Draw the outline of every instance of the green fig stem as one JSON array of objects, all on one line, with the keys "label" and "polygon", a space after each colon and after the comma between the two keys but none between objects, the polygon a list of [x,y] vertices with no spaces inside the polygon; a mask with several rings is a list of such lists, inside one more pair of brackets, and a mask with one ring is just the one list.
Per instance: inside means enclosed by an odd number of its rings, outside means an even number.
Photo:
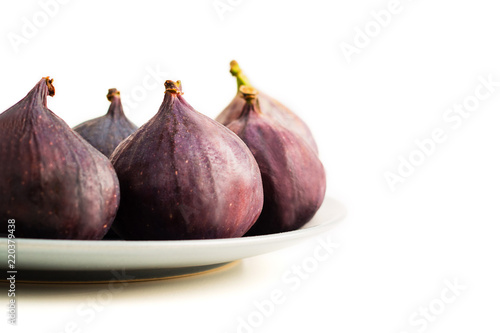
[{"label": "green fig stem", "polygon": [[108,101],[112,102],[111,101],[113,100],[114,96],[120,96],[120,91],[119,91],[115,88],[110,88],[109,90],[108,88],[108,93],[106,97],[107,97]]},{"label": "green fig stem", "polygon": [[55,88],[52,83],[55,80],[50,78],[48,75],[47,77],[43,77],[46,81],[47,86],[48,90],[49,96],[54,96],[55,94]]},{"label": "green fig stem", "polygon": [[230,73],[236,78],[237,82],[237,86],[238,90],[239,90],[241,86],[247,86],[252,87],[248,78],[242,72],[241,68],[240,68],[238,63],[234,60],[233,59],[230,63]]},{"label": "green fig stem", "polygon": [[178,95],[183,95],[181,81],[179,80],[175,82],[171,80],[167,80],[164,85],[166,90],[165,89],[165,93],[167,92],[174,93]]}]

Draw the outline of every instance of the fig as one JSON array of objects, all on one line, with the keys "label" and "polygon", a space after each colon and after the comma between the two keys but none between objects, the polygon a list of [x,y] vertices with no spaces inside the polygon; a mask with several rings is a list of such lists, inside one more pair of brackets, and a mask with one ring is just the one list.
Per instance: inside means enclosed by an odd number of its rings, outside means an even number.
[{"label": "fig", "polygon": [[289,130],[276,120],[265,114],[260,109],[256,89],[242,85],[239,90],[245,103],[238,118],[226,126],[234,132],[245,142],[252,152],[259,166],[261,172],[264,191],[264,205],[261,215],[246,235],[258,235],[289,231],[300,228],[312,218],[322,203],[325,195],[326,185],[326,178],[324,168],[315,151],[294,132]]},{"label": "fig", "polygon": [[16,104],[0,114],[0,155],[2,159],[0,166],[0,218],[3,230],[7,230],[7,220],[15,219],[15,237],[31,238],[74,239],[101,239],[110,228],[117,211],[119,203],[119,186],[116,174],[109,159],[93,147],[74,131],[60,118],[47,108],[47,95],[53,96],[55,92],[52,80],[47,77],[41,79],[29,93]]},{"label": "fig", "polygon": [[110,157],[120,181],[122,199],[120,207],[113,225],[113,230],[124,239],[145,240],[169,240],[223,238],[240,237],[253,225],[261,212],[263,201],[263,191],[261,178],[258,166],[252,154],[240,138],[221,124],[198,112],[184,99],[180,81],[166,80],[165,85],[166,90],[163,101],[156,115],[120,144]]},{"label": "fig", "polygon": [[78,133],[93,146],[106,156],[109,157],[114,150],[118,145],[122,141],[131,134],[136,131],[138,127],[127,118],[124,113],[120,97],[120,92],[114,88],[108,90],[107,98],[111,103],[107,113],[103,116],[89,120],[76,126],[72,129]]},{"label": "fig", "polygon": [[[259,102],[261,112],[274,119],[282,125],[297,134],[301,138],[307,142],[316,153],[318,153],[318,148],[313,136],[309,128],[303,120],[288,108],[273,98],[259,91]],[[245,104],[244,98],[242,98],[239,88],[242,86],[252,87],[247,77],[242,72],[237,62],[234,59],[230,64],[230,73],[236,78],[237,84],[237,94],[230,103],[215,119],[224,125],[228,124],[239,117]]]}]

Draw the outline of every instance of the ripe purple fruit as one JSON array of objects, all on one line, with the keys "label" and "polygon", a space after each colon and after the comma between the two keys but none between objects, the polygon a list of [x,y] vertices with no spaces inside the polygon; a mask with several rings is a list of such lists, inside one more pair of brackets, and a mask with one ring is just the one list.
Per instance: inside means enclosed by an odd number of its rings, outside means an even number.
[{"label": "ripe purple fruit", "polygon": [[264,207],[259,218],[246,235],[257,235],[288,231],[300,228],[311,219],[323,202],[326,186],[326,178],[324,168],[315,151],[294,132],[289,130],[276,120],[260,111],[257,96],[257,91],[251,87],[241,86],[240,93],[245,103],[238,118],[226,126],[236,133],[247,145],[253,153],[261,171],[264,190]]},{"label": "ripe purple fruit", "polygon": [[106,156],[109,157],[114,150],[118,145],[122,141],[136,130],[137,130],[137,126],[130,121],[125,115],[123,109],[120,97],[120,92],[114,88],[108,90],[107,98],[111,103],[106,115],[93,119],[87,121],[73,128],[78,133],[93,146]]},{"label": "ripe purple fruit", "polygon": [[149,239],[163,240],[223,238],[242,236],[255,222],[261,211],[263,203],[263,190],[258,166],[249,149],[235,134],[217,122],[203,115],[192,108],[182,96],[183,92],[179,81],[175,82],[169,80],[165,82],[166,89],[164,98],[157,114],[119,145],[110,158],[117,172],[121,187],[122,201],[112,229],[124,239],[144,240]]},{"label": "ripe purple fruit", "polygon": [[109,160],[70,128],[64,121],[47,108],[47,95],[54,96],[55,90],[49,77],[41,79],[31,91],[23,99],[0,115],[0,217],[2,230],[7,230],[7,219],[15,219],[15,236],[29,238],[75,239],[102,239],[110,227],[118,209],[119,199],[119,188],[117,176]]}]

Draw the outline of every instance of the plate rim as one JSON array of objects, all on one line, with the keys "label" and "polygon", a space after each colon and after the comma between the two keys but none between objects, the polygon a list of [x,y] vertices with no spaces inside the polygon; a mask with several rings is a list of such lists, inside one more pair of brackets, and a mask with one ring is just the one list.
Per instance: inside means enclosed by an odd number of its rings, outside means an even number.
[{"label": "plate rim", "polygon": [[[118,240],[71,240],[49,239],[16,238],[16,253],[20,252],[24,255],[31,254],[31,257],[24,261],[20,260],[16,267],[23,270],[42,270],[46,268],[64,270],[92,270],[96,271],[105,266],[110,268],[114,265],[122,265],[133,269],[152,267],[153,263],[161,267],[172,265],[171,267],[181,267],[198,266],[194,262],[204,262],[217,263],[225,261],[204,258],[196,259],[191,258],[189,254],[184,256],[186,262],[175,266],[172,262],[177,261],[168,259],[157,260],[149,258],[143,263],[137,263],[138,257],[151,255],[150,250],[169,250],[178,251],[182,254],[187,250],[200,248],[210,251],[215,251],[239,247],[248,248],[244,251],[255,253],[250,255],[235,255],[232,261],[251,257],[272,252],[293,245],[286,243],[291,243],[300,237],[305,239],[330,229],[347,215],[347,209],[340,201],[326,195],[322,206],[326,204],[335,213],[330,213],[318,224],[291,231],[264,235],[214,239],[176,240],[142,240],[138,241]],[[39,263],[36,259],[41,259],[43,253],[50,255],[55,251],[54,247],[67,253],[69,257],[68,261],[61,260],[61,254],[57,253],[55,262],[50,262],[48,258]],[[119,261],[111,263],[110,259],[98,259],[94,261],[84,258],[86,255],[93,256],[106,253],[102,251],[112,251],[111,257]],[[8,238],[0,238],[0,246],[6,246]],[[7,265],[7,260],[0,265],[3,270]],[[214,255],[215,252],[208,252],[215,257],[224,257],[224,255]],[[129,259],[131,264],[122,264]],[[254,246],[260,246],[260,250],[255,250]],[[71,259],[79,261],[74,263],[70,263]],[[320,207],[317,213],[322,211]],[[89,267],[81,264],[86,263]],[[127,260],[122,257],[126,255]]]}]

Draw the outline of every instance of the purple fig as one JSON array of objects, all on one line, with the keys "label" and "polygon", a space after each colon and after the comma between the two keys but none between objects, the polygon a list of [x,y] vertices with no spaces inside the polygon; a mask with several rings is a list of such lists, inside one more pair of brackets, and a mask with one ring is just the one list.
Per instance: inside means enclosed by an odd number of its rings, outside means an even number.
[{"label": "purple fig", "polygon": [[[261,112],[274,119],[282,125],[297,134],[301,138],[307,142],[316,153],[318,153],[317,145],[309,128],[303,120],[288,108],[273,98],[263,93],[259,92],[259,101]],[[243,99],[239,89],[242,86],[252,87],[247,77],[242,72],[237,62],[233,60],[230,64],[230,73],[236,77],[238,90],[236,95],[230,103],[215,119],[224,125],[226,125],[239,118],[242,110],[245,104],[245,100]]]},{"label": "purple fig", "polygon": [[118,209],[119,199],[119,186],[116,174],[109,160],[70,128],[64,121],[47,108],[47,95],[54,96],[55,90],[49,77],[40,80],[37,84],[23,99],[0,115],[0,155],[2,159],[0,166],[0,218],[3,230],[7,230],[7,219],[15,219],[15,236],[29,238],[74,239],[102,239],[110,227]]},{"label": "purple fig", "polygon": [[120,92],[114,88],[108,90],[107,98],[111,103],[106,115],[93,119],[87,121],[73,128],[78,133],[93,146],[106,156],[109,157],[114,150],[118,145],[122,141],[131,134],[136,131],[138,127],[127,118],[124,113],[120,97]]},{"label": "purple fig", "polygon": [[242,236],[255,222],[261,211],[263,203],[263,190],[259,168],[252,154],[240,138],[224,126],[193,109],[182,96],[183,92],[179,81],[175,82],[169,80],[165,82],[166,89],[164,99],[156,115],[119,145],[110,158],[117,172],[121,187],[122,201],[112,229],[123,238],[142,240],[151,239],[160,240],[226,238]]},{"label": "purple fig", "polygon": [[276,120],[261,112],[256,96],[258,91],[250,87],[241,86],[240,91],[245,103],[238,118],[226,126],[238,135],[247,145],[253,153],[261,171],[264,190],[264,207],[259,218],[246,235],[257,235],[288,231],[300,228],[311,219],[323,202],[326,186],[326,180],[324,168],[315,151],[296,134],[285,127]]}]

